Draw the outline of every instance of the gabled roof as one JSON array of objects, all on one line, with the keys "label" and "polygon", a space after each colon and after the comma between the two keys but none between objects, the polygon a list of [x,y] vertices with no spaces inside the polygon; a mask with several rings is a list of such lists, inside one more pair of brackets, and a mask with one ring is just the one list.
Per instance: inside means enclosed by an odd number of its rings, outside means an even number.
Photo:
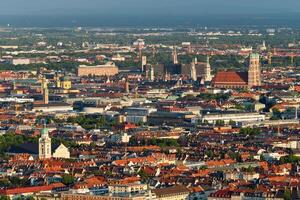
[{"label": "gabled roof", "polygon": [[40,186],[25,187],[9,189],[4,189],[0,190],[0,194],[7,195],[25,194],[28,193],[35,193],[43,191],[47,191],[51,190],[55,188],[62,187],[65,185],[61,183],[54,183],[50,185]]},{"label": "gabled roof", "polygon": [[155,189],[151,191],[154,193],[155,193],[157,197],[171,196],[174,195],[185,193],[190,193],[189,189],[188,189],[184,186],[176,185],[178,186],[168,187],[170,188],[165,188]]},{"label": "gabled roof", "polygon": [[226,85],[226,84],[230,85],[232,84],[243,85],[247,85],[248,83],[248,74],[247,72],[243,72],[225,71],[221,71],[223,72],[218,72],[215,76],[213,80],[213,83],[216,84],[221,84]]}]

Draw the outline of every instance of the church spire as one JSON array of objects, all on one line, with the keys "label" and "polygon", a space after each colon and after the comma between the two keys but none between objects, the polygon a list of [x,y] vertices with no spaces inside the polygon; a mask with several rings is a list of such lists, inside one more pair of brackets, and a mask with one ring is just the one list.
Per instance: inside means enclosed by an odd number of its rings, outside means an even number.
[{"label": "church spire", "polygon": [[204,75],[205,73],[204,81],[207,82],[211,81],[212,80],[211,73],[210,59],[209,55],[207,55],[205,68]]},{"label": "church spire", "polygon": [[192,63],[191,66],[190,73],[190,77],[192,80],[193,81],[197,81],[197,75],[196,66],[197,62],[196,58],[195,58]]}]

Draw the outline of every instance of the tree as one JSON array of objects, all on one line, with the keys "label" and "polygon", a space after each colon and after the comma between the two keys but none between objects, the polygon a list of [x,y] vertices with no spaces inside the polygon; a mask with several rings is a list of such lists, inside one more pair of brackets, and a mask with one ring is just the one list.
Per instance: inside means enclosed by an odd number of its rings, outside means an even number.
[{"label": "tree", "polygon": [[291,191],[290,189],[286,188],[284,192],[284,200],[292,200],[292,196]]},{"label": "tree", "polygon": [[296,156],[293,154],[286,156],[280,158],[280,162],[283,164],[288,163],[294,163],[294,164],[299,162],[300,161],[300,157]]},{"label": "tree", "polygon": [[75,181],[74,177],[72,175],[68,174],[64,174],[62,177],[62,183],[66,185],[72,185]]},{"label": "tree", "polygon": [[248,128],[241,128],[239,132],[239,134],[246,136],[252,136],[259,135],[261,133],[259,128],[252,128],[246,127]]},{"label": "tree", "polygon": [[208,150],[206,153],[207,157],[209,158],[213,158],[214,156],[214,154],[212,150]]},{"label": "tree", "polygon": [[202,166],[198,169],[201,170],[205,170],[209,168],[205,165],[203,166]]},{"label": "tree", "polygon": [[273,110],[272,108],[272,114],[273,112],[271,119],[272,120],[277,120],[281,119],[281,113],[278,108],[274,108]]},{"label": "tree", "polygon": [[10,200],[10,198],[6,196],[0,196],[0,200]]},{"label": "tree", "polygon": [[235,121],[231,120],[229,121],[229,125],[233,127],[236,126],[237,123]]},{"label": "tree", "polygon": [[216,120],[215,124],[217,125],[215,126],[224,126],[225,124],[226,123],[222,120]]},{"label": "tree", "polygon": [[138,173],[138,174],[144,182],[147,182],[149,178],[148,174],[143,170],[140,170]]}]

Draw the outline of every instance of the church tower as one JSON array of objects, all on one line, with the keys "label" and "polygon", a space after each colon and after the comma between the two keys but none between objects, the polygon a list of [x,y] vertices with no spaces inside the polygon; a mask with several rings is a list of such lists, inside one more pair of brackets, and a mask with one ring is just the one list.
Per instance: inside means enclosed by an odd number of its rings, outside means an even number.
[{"label": "church tower", "polygon": [[196,59],[192,62],[190,72],[190,77],[192,80],[193,81],[197,81],[197,75],[196,66],[195,66],[197,63],[197,59]]},{"label": "church tower", "polygon": [[204,81],[206,82],[210,82],[212,80],[211,73],[210,59],[208,55],[207,58],[207,59],[204,72],[205,76],[204,77]]},{"label": "church tower", "polygon": [[250,54],[250,59],[248,73],[248,87],[251,88],[255,86],[261,86],[261,78],[260,61],[259,54],[253,53],[254,54]]},{"label": "church tower", "polygon": [[150,80],[150,81],[154,81],[155,77],[154,68],[152,65],[150,68],[150,78],[149,76]]},{"label": "church tower", "polygon": [[128,79],[126,77],[125,84],[125,91],[126,93],[130,93],[130,87]]},{"label": "church tower", "polygon": [[49,132],[45,125],[41,132],[41,136],[39,140],[39,159],[47,159],[52,157],[51,146],[51,138],[49,136],[48,132]]},{"label": "church tower", "polygon": [[48,83],[46,78],[44,77],[42,77],[41,80],[41,91],[43,95],[43,103],[45,104],[49,104],[49,96]]},{"label": "church tower", "polygon": [[147,57],[146,56],[142,56],[141,63],[141,71],[144,72],[144,69],[147,64]]},{"label": "church tower", "polygon": [[58,73],[56,73],[55,78],[55,82],[56,80],[55,85],[56,83],[56,88],[60,88],[61,86],[61,82],[60,77]]},{"label": "church tower", "polygon": [[44,104],[49,104],[49,92],[48,87],[45,87],[43,90],[43,98]]},{"label": "church tower", "polygon": [[176,46],[175,47],[174,45],[172,54],[173,60],[173,64],[178,64],[178,58]]}]

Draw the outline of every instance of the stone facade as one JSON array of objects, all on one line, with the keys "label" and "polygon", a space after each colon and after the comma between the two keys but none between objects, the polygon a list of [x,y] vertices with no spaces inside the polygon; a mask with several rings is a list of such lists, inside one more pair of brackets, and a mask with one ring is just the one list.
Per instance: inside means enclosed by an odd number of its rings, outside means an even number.
[{"label": "stone facade", "polygon": [[78,67],[77,74],[79,76],[90,76],[88,75],[97,76],[113,76],[119,73],[118,67],[112,62],[110,62],[103,65],[91,66],[81,65]]},{"label": "stone facade", "polygon": [[47,128],[43,128],[43,130],[41,132],[41,138],[39,140],[39,159],[45,159],[50,158],[52,157],[51,153],[52,155],[51,148],[51,139],[48,134],[48,130]]}]

